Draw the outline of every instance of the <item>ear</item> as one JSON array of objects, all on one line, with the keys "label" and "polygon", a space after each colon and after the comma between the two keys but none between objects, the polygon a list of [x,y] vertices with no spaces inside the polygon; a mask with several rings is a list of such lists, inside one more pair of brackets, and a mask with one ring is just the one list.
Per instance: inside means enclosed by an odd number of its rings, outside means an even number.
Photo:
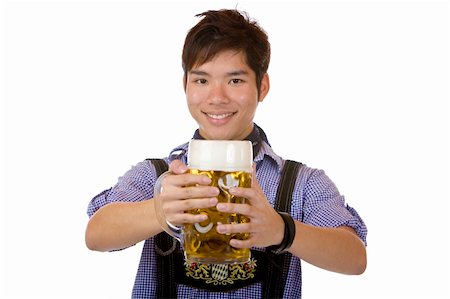
[{"label": "ear", "polygon": [[259,102],[262,102],[268,93],[270,88],[270,84],[269,75],[266,73],[265,73],[262,78],[261,83],[259,97]]}]

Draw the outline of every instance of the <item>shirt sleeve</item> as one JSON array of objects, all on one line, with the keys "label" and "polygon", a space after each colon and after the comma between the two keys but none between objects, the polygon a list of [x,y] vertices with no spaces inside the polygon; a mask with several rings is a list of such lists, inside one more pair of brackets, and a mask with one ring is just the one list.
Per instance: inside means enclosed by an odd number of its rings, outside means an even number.
[{"label": "shirt sleeve", "polygon": [[154,166],[148,161],[143,161],[134,166],[121,177],[118,180],[117,184],[113,187],[106,190],[95,196],[89,203],[87,211],[88,216],[90,217],[99,209],[103,206],[112,202],[133,202],[142,201],[153,197],[153,187],[156,180],[156,174]]},{"label": "shirt sleeve", "polygon": [[339,191],[333,182],[328,177],[323,170],[315,170],[308,179],[304,191],[303,218],[303,222],[312,225],[324,227],[331,227],[348,226],[353,228],[366,246],[367,227],[364,222],[355,209],[346,204],[344,196],[340,195]]}]

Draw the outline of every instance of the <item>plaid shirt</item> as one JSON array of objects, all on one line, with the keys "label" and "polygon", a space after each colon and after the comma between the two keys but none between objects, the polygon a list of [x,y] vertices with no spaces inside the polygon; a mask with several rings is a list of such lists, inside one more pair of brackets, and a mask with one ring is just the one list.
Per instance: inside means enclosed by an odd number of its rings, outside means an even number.
[{"label": "plaid shirt", "polygon": [[[299,171],[291,202],[291,214],[294,219],[314,226],[327,227],[349,226],[353,228],[364,243],[366,243],[367,229],[363,221],[355,210],[346,204],[343,196],[339,192],[334,184],[323,171],[304,166]],[[153,197],[153,187],[157,178],[155,169],[150,161],[143,161],[134,166],[119,179],[116,185],[93,198],[88,207],[89,218],[101,207],[111,202],[124,201],[133,202],[145,200]],[[257,167],[257,179],[269,202],[273,205],[275,200],[278,185],[284,160],[275,154],[270,146],[263,140],[261,148],[254,160]],[[153,237],[145,241],[132,295],[132,298],[156,298],[157,268]],[[177,294],[179,298],[261,298],[261,283],[256,283],[240,289],[228,292],[212,292],[186,286],[181,284],[177,286]],[[292,256],[283,298],[301,298],[302,279],[301,272],[301,262],[299,258]],[[188,142],[174,149],[166,160],[169,164],[173,159],[179,159],[187,164],[187,156]]]}]

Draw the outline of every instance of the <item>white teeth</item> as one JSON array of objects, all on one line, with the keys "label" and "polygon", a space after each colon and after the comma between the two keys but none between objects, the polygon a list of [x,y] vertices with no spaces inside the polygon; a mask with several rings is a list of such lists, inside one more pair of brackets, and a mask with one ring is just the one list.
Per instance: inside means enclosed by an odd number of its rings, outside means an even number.
[{"label": "white teeth", "polygon": [[214,119],[223,119],[232,115],[234,113],[227,113],[225,114],[206,114],[210,117]]}]

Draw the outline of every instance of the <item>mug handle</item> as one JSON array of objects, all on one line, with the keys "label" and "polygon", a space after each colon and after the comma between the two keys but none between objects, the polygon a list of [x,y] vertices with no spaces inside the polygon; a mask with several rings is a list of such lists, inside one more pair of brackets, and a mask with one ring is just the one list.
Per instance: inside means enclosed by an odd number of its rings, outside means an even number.
[{"label": "mug handle", "polygon": [[167,171],[159,176],[154,186],[154,198],[153,196],[157,220],[165,232],[166,232],[170,235],[182,243],[182,227],[174,225],[167,220],[162,207],[163,203],[163,199],[159,195],[162,191],[162,182],[166,176],[167,176],[173,173],[171,171]]}]

